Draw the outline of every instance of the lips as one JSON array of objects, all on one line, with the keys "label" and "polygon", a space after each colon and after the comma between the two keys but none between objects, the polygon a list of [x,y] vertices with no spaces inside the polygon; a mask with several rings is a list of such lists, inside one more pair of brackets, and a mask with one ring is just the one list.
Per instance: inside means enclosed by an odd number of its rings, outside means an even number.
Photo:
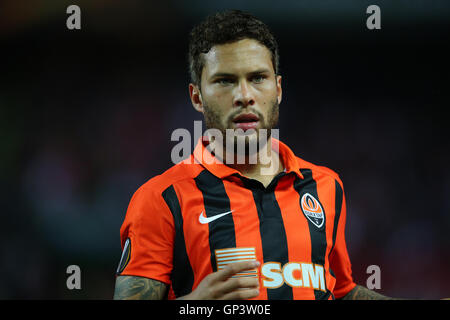
[{"label": "lips", "polygon": [[237,116],[233,119],[233,122],[236,128],[239,128],[245,131],[251,129],[256,129],[259,123],[259,117],[256,115],[251,113],[247,113],[245,114],[241,114]]}]

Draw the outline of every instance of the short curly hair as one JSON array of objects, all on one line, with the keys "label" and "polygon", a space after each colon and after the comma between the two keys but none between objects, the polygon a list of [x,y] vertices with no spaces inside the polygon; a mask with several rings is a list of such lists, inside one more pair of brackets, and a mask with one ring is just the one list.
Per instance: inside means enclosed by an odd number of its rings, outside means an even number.
[{"label": "short curly hair", "polygon": [[228,11],[219,12],[209,16],[202,22],[198,25],[194,27],[190,33],[188,58],[189,62],[189,69],[192,83],[199,86],[201,82],[201,76],[204,65],[204,60],[202,55],[208,52],[215,45],[230,43],[247,38],[256,40],[268,48],[272,55],[272,64],[277,76],[279,68],[279,55],[277,42],[273,34],[269,29],[267,25],[249,13],[238,10],[226,10]]}]

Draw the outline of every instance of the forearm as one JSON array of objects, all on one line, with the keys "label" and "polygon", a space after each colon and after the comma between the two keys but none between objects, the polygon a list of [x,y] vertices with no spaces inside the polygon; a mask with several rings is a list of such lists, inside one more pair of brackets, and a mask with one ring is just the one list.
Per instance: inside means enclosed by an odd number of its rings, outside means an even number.
[{"label": "forearm", "polygon": [[115,288],[114,297],[115,300],[161,300],[166,298],[167,293],[168,289],[168,285],[158,281],[142,277],[128,276],[118,276],[116,280],[116,284]]},{"label": "forearm", "polygon": [[353,289],[352,289],[349,293],[340,299],[344,300],[400,300],[402,299],[393,298],[382,295],[376,292],[359,285],[358,285]]}]

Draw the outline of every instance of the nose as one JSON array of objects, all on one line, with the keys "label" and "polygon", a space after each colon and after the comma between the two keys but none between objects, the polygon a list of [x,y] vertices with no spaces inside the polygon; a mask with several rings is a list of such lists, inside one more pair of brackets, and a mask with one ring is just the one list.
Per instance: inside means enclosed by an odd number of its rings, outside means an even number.
[{"label": "nose", "polygon": [[233,104],[236,107],[240,107],[244,108],[250,105],[251,106],[255,104],[255,102],[251,89],[248,84],[246,80],[242,80],[239,84],[235,89],[234,99]]}]

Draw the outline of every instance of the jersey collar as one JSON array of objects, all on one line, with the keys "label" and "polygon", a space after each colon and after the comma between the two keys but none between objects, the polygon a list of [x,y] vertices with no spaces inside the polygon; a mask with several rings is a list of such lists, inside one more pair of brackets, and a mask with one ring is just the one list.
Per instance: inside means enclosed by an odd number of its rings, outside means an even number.
[{"label": "jersey collar", "polygon": [[[241,175],[240,172],[224,164],[209,151],[206,147],[208,143],[207,137],[201,137],[198,141],[193,153],[193,156],[196,162],[201,165],[210,172],[219,178],[223,179],[230,175],[237,174]],[[304,178],[300,171],[300,167],[296,156],[289,147],[280,141],[274,138],[271,138],[272,146],[272,150],[277,151],[277,147],[280,159],[284,165],[286,173],[293,172],[300,178]]]}]

